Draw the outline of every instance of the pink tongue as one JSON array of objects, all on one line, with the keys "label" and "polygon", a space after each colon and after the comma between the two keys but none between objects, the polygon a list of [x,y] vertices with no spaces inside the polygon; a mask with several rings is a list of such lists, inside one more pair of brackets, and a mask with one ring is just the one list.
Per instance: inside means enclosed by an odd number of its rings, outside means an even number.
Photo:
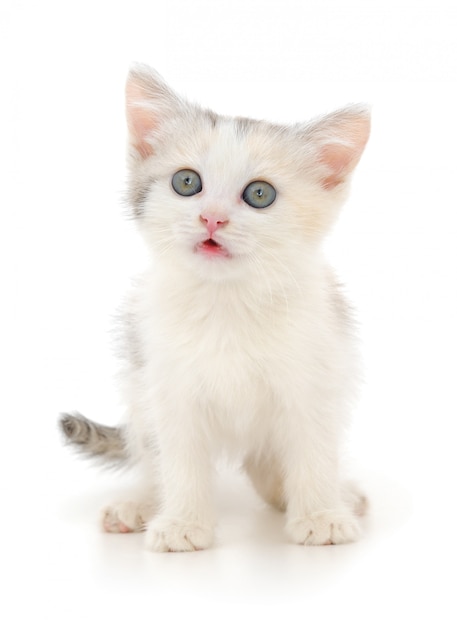
[{"label": "pink tongue", "polygon": [[219,244],[213,240],[211,239],[209,239],[205,241],[204,244],[211,247],[219,247]]}]

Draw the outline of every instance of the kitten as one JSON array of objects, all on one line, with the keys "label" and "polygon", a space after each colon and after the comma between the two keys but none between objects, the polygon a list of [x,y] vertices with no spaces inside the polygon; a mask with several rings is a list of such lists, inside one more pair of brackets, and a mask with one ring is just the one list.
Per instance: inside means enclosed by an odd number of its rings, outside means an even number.
[{"label": "kitten", "polygon": [[357,357],[348,310],[322,254],[322,242],[347,195],[349,178],[363,151],[369,135],[369,114],[363,106],[351,106],[309,123],[287,127],[253,120],[220,116],[189,103],[174,93],[152,69],[138,65],[129,74],[126,91],[129,134],[130,204],[152,260],[130,297],[124,320],[127,353],[122,393],[127,407],[125,426],[108,428],[77,415],[63,414],[60,424],[68,440],[85,453],[105,460],[138,464],[143,479],[139,490],[132,501],[115,504],[104,511],[103,524],[106,532],[146,531],[146,546],[156,551],[185,551],[207,548],[212,542],[215,521],[211,498],[211,465],[221,452],[242,455],[244,467],[257,490],[268,503],[286,512],[286,531],[293,542],[309,545],[338,544],[356,540],[361,532],[357,516],[363,512],[364,497],[342,480],[339,461],[341,441],[357,385]]}]

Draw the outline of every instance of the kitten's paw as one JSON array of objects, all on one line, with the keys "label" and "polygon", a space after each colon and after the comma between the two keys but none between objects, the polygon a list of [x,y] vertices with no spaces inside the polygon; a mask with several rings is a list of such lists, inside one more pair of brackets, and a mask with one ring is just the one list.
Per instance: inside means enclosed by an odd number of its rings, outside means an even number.
[{"label": "kitten's paw", "polygon": [[146,544],[149,549],[158,552],[179,552],[201,550],[207,548],[212,544],[213,538],[213,532],[212,528],[198,523],[159,517],[148,525],[146,537]]},{"label": "kitten's paw", "polygon": [[311,515],[298,519],[290,520],[285,528],[293,541],[298,544],[309,545],[325,545],[349,543],[357,540],[361,534],[361,529],[355,516],[349,512],[337,510],[311,514]]},{"label": "kitten's paw", "polygon": [[145,530],[147,522],[151,519],[153,513],[153,509],[152,505],[130,501],[125,501],[106,507],[102,512],[102,525],[105,532],[116,533],[141,532]]}]

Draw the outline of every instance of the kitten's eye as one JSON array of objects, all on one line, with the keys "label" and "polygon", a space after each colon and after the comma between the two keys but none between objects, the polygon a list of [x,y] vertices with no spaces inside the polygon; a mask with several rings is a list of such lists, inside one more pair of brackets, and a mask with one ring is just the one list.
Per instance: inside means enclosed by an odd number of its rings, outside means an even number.
[{"label": "kitten's eye", "polygon": [[202,182],[200,176],[195,171],[188,169],[184,169],[175,173],[172,178],[172,187],[177,194],[184,196],[191,196],[200,193],[202,190]]},{"label": "kitten's eye", "polygon": [[262,209],[271,205],[274,201],[276,197],[276,190],[272,185],[264,181],[256,181],[249,184],[245,189],[242,196],[243,200],[249,205],[254,208]]}]

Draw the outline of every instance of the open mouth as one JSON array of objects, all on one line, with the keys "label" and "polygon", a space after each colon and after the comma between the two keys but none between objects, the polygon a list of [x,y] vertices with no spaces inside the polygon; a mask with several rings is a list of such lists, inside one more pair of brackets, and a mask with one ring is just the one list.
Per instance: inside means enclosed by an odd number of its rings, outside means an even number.
[{"label": "open mouth", "polygon": [[205,255],[206,256],[219,256],[230,257],[230,255],[226,248],[211,238],[210,238],[197,245],[196,251]]},{"label": "open mouth", "polygon": [[210,239],[207,240],[202,244],[208,247],[220,247],[220,243],[219,245],[217,242],[210,238]]}]

